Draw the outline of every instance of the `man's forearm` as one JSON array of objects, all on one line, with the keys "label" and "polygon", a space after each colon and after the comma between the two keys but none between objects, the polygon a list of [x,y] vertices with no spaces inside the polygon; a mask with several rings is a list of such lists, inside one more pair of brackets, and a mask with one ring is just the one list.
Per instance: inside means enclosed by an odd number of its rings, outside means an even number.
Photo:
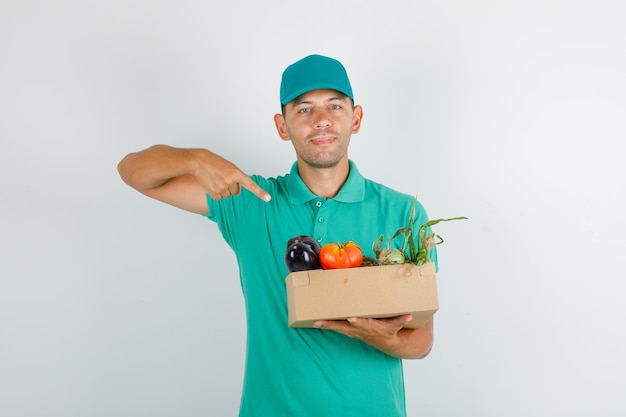
[{"label": "man's forearm", "polygon": [[314,327],[324,329],[336,331],[352,338],[356,338],[391,356],[404,359],[420,359],[426,357],[431,351],[433,340],[433,322],[432,318],[419,329],[405,329],[401,327],[412,319],[409,314],[388,319],[350,318],[346,320],[319,320],[314,323]]},{"label": "man's forearm", "polygon": [[381,350],[391,356],[406,359],[421,359],[427,356],[431,350],[433,342],[433,330],[431,321],[419,329],[401,329],[396,335],[396,337],[392,343],[377,347]]},{"label": "man's forearm", "polygon": [[141,151],[129,154],[120,161],[118,168],[119,173],[124,182],[136,189],[140,191],[148,190],[159,187],[171,179],[193,173],[194,167],[194,157],[193,153],[198,150],[176,148],[165,145],[156,145]]}]

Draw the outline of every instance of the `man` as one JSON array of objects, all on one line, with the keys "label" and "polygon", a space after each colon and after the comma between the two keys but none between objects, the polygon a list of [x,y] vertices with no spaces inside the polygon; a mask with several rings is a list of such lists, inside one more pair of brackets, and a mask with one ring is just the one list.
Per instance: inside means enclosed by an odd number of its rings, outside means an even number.
[{"label": "man", "polygon": [[[370,255],[372,242],[382,234],[388,236],[407,223],[414,198],[365,179],[347,155],[351,135],[359,132],[363,113],[361,106],[354,105],[352,88],[343,64],[328,57],[311,55],[289,66],[283,73],[280,94],[282,113],[273,116],[279,137],[292,143],[297,159],[288,175],[272,178],[246,174],[236,165],[205,149],[183,149],[160,145],[127,155],[119,164],[119,172],[125,182],[145,195],[188,211],[200,214],[217,223],[222,234],[237,256],[247,315],[247,355],[240,416],[392,417],[406,415],[402,359],[423,358],[430,352],[433,339],[433,320],[419,329],[404,329],[403,325],[411,320],[411,315],[382,320],[353,318],[343,321],[318,321],[313,329],[292,329],[287,327],[287,314],[284,255],[288,238],[299,235],[310,235],[324,243],[352,240],[361,245],[366,255]],[[423,208],[418,202],[415,229],[428,220]]]}]

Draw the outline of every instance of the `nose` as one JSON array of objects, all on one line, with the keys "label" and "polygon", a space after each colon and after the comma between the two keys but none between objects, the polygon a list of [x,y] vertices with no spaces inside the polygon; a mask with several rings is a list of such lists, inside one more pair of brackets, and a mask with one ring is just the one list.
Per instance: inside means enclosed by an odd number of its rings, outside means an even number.
[{"label": "nose", "polygon": [[316,117],[314,120],[315,127],[321,129],[329,127],[332,124],[331,119],[327,111],[325,110],[319,110],[316,115]]}]

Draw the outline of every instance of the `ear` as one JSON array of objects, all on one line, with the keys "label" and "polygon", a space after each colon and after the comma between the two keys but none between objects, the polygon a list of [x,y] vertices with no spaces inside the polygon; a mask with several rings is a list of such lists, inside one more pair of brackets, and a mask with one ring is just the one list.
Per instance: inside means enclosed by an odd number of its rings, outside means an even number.
[{"label": "ear", "polygon": [[353,117],[352,134],[355,134],[359,132],[363,115],[363,110],[361,106],[359,105],[355,105],[353,109]]},{"label": "ear", "polygon": [[291,140],[290,139],[289,134],[286,127],[284,116],[281,114],[275,114],[274,117],[274,121],[278,134],[282,140],[287,141]]}]

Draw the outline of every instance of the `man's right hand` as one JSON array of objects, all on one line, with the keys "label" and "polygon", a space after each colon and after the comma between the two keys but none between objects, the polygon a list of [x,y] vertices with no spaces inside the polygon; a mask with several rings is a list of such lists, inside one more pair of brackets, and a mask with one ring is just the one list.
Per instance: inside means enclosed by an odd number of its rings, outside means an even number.
[{"label": "man's right hand", "polygon": [[196,161],[192,174],[204,189],[206,193],[216,200],[239,195],[242,187],[247,189],[261,199],[265,201],[270,201],[271,196],[235,165],[222,157],[209,151],[201,150]]}]

